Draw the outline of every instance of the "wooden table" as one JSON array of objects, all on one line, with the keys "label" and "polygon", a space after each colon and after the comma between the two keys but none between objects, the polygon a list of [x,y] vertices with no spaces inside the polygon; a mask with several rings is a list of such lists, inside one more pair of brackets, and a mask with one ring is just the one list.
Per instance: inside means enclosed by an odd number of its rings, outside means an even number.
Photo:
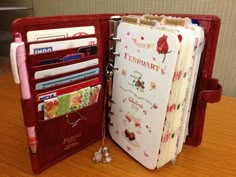
[{"label": "wooden table", "polygon": [[[212,104],[208,104],[203,141],[199,147],[194,147],[185,145],[182,152],[177,158],[176,164],[168,164],[161,168],[153,171],[148,170],[142,166],[125,153],[107,137],[106,144],[109,147],[113,161],[111,164],[95,164],[91,162],[91,155],[100,147],[101,141],[73,155],[43,172],[38,176],[61,177],[74,177],[78,176],[83,177],[151,177],[155,176],[164,177],[180,176],[183,177],[223,177],[236,176],[236,99],[227,97],[223,97],[220,103]],[[0,137],[1,141],[0,146],[0,176],[12,176],[24,177],[35,176],[32,172],[28,152],[26,137],[19,99],[19,92],[18,87],[14,82],[11,74],[4,74],[0,76],[0,105],[1,109],[0,124]]]}]

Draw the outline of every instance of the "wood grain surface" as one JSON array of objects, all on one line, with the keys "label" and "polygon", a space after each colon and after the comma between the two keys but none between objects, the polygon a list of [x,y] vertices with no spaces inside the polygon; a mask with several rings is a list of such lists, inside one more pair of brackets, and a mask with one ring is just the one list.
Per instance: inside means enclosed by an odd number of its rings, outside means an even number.
[{"label": "wood grain surface", "polygon": [[1,111],[0,120],[0,137],[1,141],[0,146],[0,176],[23,177],[38,176],[47,177],[136,177],[220,177],[230,177],[236,176],[236,99],[225,97],[222,98],[221,102],[213,104],[208,104],[203,140],[201,145],[196,147],[185,145],[175,164],[170,163],[159,169],[152,171],[145,168],[120,149],[108,136],[105,141],[109,149],[113,160],[111,164],[105,164],[101,163],[97,164],[92,163],[91,159],[92,155],[100,146],[100,141],[60,162],[38,175],[32,173],[28,151],[26,136],[20,104],[19,88],[14,82],[11,74],[2,74],[0,77],[0,107]]}]

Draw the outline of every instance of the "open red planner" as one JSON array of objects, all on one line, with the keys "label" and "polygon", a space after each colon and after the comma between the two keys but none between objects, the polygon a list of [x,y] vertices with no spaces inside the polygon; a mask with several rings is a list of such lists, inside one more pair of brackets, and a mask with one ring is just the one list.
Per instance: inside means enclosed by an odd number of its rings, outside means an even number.
[{"label": "open red planner", "polygon": [[148,169],[159,168],[169,162],[174,161],[181,150],[184,143],[196,146],[201,143],[203,132],[206,107],[207,102],[214,103],[220,100],[222,88],[217,79],[212,78],[212,74],[217,43],[220,26],[220,19],[215,16],[207,15],[173,14],[169,15],[155,14],[94,14],[90,15],[57,16],[47,17],[35,17],[16,19],[12,25],[12,32],[14,41],[11,45],[11,62],[15,82],[20,85],[22,111],[28,139],[32,168],[35,173],[39,173],[54,164],[99,140],[104,136],[104,126],[115,143]]}]

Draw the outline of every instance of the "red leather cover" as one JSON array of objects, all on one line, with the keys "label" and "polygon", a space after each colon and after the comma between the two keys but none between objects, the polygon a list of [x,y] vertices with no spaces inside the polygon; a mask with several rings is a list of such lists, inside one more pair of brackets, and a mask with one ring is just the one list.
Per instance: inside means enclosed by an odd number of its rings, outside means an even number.
[{"label": "red leather cover", "polygon": [[203,133],[205,116],[206,106],[207,102],[213,103],[219,101],[221,97],[222,89],[221,85],[219,84],[217,79],[213,79],[212,76],[217,45],[217,43],[220,27],[220,19],[216,16],[212,16],[202,15],[200,18],[191,16],[199,21],[200,25],[204,28],[206,44],[204,52],[201,61],[198,75],[197,84],[198,87],[196,88],[191,113],[189,128],[190,133],[187,139],[186,144],[195,145],[200,145],[202,138]]},{"label": "red leather cover", "polygon": [[[88,16],[47,17],[18,19],[12,23],[12,27],[13,37],[16,32],[21,33],[23,41],[25,42],[26,54],[26,60],[29,82],[31,95],[31,99],[25,100],[21,99],[25,128],[35,126],[35,131],[37,142],[37,152],[34,153],[29,149],[30,156],[31,160],[32,168],[35,173],[39,173],[52,165],[65,158],[93,143],[102,138],[102,131],[101,126],[104,115],[105,87],[105,79],[104,74],[106,62],[106,57],[103,52],[104,51],[108,50],[105,46],[108,35],[105,30],[102,31],[106,33],[101,34],[101,30],[103,27],[102,23],[107,21],[99,15],[90,16]],[[73,27],[76,26],[95,26],[95,35],[91,36],[97,38],[97,45],[98,51],[97,55],[93,57],[94,58],[99,58],[99,62],[98,67],[100,71],[99,74],[91,78],[99,78],[101,86],[101,89],[97,103],[79,110],[79,114],[87,118],[86,120],[79,121],[78,125],[73,127],[69,125],[67,115],[60,116],[54,119],[46,120],[43,119],[43,112],[38,112],[37,107],[38,101],[35,99],[37,94],[77,83],[76,81],[46,89],[38,90],[35,89],[35,84],[52,79],[84,71],[83,69],[61,74],[56,76],[51,76],[41,79],[34,79],[34,73],[39,69],[35,66],[35,62],[46,57],[50,58],[54,58],[59,55],[63,56],[75,52],[69,49],[63,51],[54,52],[47,54],[29,55],[29,45],[33,43],[27,43],[26,35],[28,31],[58,28]],[[48,69],[52,66],[62,66],[67,65],[62,62],[61,64],[56,63],[49,66],[40,66],[41,69]],[[70,121],[76,120],[78,116],[76,112],[69,113]],[[77,63],[76,61],[70,61],[66,63],[72,64]],[[87,60],[92,59],[90,56],[81,60]],[[71,37],[71,39],[84,38],[82,37]],[[82,82],[83,80],[78,81]]]},{"label": "red leather cover", "polygon": [[[108,46],[109,36],[108,29],[109,25],[108,21],[111,16],[116,14],[96,14],[92,15],[79,15],[67,16],[45,17],[38,17],[18,19],[12,23],[12,33],[20,32],[26,47],[26,59],[32,98],[28,100],[22,100],[22,106],[25,125],[26,127],[35,126],[36,133],[36,137],[38,141],[37,153],[33,154],[30,150],[30,153],[32,168],[35,173],[39,173],[52,165],[100,139],[102,135],[101,132],[101,124],[105,109],[104,104],[106,96],[105,89],[106,81],[104,72],[108,59]],[[37,113],[36,106],[37,108],[36,101],[34,98],[37,92],[34,88],[36,83],[41,80],[33,80],[34,68],[33,70],[34,61],[38,60],[37,56],[29,56],[29,45],[32,43],[27,43],[26,35],[28,31],[46,29],[60,28],[80,26],[88,26],[90,25],[95,26],[97,42],[99,63],[100,72],[98,76],[101,82],[102,87],[98,101],[96,104],[81,110],[80,113],[86,116],[87,120],[82,122],[74,128],[71,128],[66,122],[66,116],[61,116],[55,119],[46,121],[42,119],[43,114]],[[189,129],[190,133],[187,139],[187,144],[194,145],[198,145],[201,143],[204,125],[205,113],[207,102],[216,102],[220,100],[222,89],[217,80],[212,78],[212,73],[220,25],[220,20],[217,16],[203,15],[192,15],[168,14],[170,15],[182,17],[189,17],[199,21],[200,25],[204,28],[205,33],[206,45],[202,59],[201,58],[200,71],[198,77],[192,109]],[[69,139],[74,137],[78,143],[65,151],[65,143],[69,142]],[[53,57],[55,53],[51,53],[50,56]],[[72,117],[77,115],[72,112]],[[126,15],[124,14],[117,14],[120,15]]]}]

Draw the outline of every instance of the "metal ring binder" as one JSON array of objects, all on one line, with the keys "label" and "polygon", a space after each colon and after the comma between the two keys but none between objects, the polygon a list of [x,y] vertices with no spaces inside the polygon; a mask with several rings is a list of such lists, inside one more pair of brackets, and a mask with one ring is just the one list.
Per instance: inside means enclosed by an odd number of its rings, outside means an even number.
[{"label": "metal ring binder", "polygon": [[114,52],[111,53],[115,56],[120,56],[120,53]]},{"label": "metal ring binder", "polygon": [[110,111],[109,114],[111,115],[115,115],[113,114],[115,113]]},{"label": "metal ring binder", "polygon": [[118,70],[118,68],[114,67],[112,63],[110,61],[106,67],[106,73],[105,73],[108,78],[110,78],[112,75],[114,70]]},{"label": "metal ring binder", "polygon": [[114,56],[119,56],[121,55],[117,52],[115,52],[115,48],[111,47],[109,51],[111,55],[112,54]]},{"label": "metal ring binder", "polygon": [[115,41],[119,41],[120,43],[121,39],[122,38],[116,37],[111,37],[111,39]]},{"label": "metal ring binder", "polygon": [[113,127],[113,123],[111,121],[110,116],[114,115],[113,111],[112,113],[111,110],[111,104],[115,104],[115,102],[111,99],[112,95],[112,78],[114,70],[118,70],[119,69],[114,67],[114,63],[115,57],[121,55],[117,52],[116,51],[116,42],[120,42],[121,40],[121,38],[117,37],[117,28],[120,22],[121,18],[120,16],[112,16],[109,21],[109,61],[106,67],[106,69],[105,74],[107,78],[108,84],[109,89],[107,95],[108,93],[108,103],[109,101],[108,108],[108,124]]},{"label": "metal ring binder", "polygon": [[115,101],[110,98],[108,100],[111,104],[115,104]]},{"label": "metal ring binder", "polygon": [[117,28],[121,19],[121,17],[119,16],[112,16],[109,21],[109,34],[110,32],[109,39],[109,54],[110,52],[109,58],[109,62],[107,66],[106,65],[106,70],[105,74],[109,81],[111,79],[114,70],[118,70],[118,68],[115,68],[114,65],[114,60],[115,56],[119,56],[120,54],[115,51],[116,46],[116,42],[122,41],[121,40],[121,38],[117,37]]},{"label": "metal ring binder", "polygon": [[109,90],[107,94],[108,94],[108,102],[109,100],[108,108],[109,112],[108,110],[109,117],[108,115],[108,124],[113,127],[113,123],[111,121],[110,116],[114,115],[114,113],[110,111],[111,105],[116,103],[111,99],[112,87],[112,78],[114,70],[118,70],[118,68],[114,67],[114,63],[115,57],[121,55],[117,52],[116,51],[116,42],[120,42],[121,40],[121,38],[117,37],[117,28],[121,19],[121,17],[119,16],[114,16],[110,18],[109,23],[109,34],[110,32],[109,39],[109,61],[106,67],[105,75],[106,75],[108,82]]},{"label": "metal ring binder", "polygon": [[109,52],[114,52],[115,48],[113,47],[112,46],[109,50]]},{"label": "metal ring binder", "polygon": [[113,123],[111,122],[109,122],[107,123],[111,126],[113,126]]}]

